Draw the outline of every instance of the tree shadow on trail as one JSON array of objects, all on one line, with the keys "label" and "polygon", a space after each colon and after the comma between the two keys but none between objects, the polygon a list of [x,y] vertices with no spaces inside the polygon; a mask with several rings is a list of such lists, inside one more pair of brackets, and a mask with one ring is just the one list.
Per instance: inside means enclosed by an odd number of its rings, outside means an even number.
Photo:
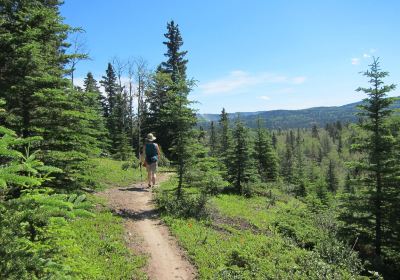
[{"label": "tree shadow on trail", "polygon": [[143,220],[147,219],[154,220],[159,218],[159,213],[157,209],[153,209],[140,211],[134,211],[130,209],[120,209],[116,211],[114,211],[114,214],[123,218],[130,219],[138,221],[139,220]]},{"label": "tree shadow on trail", "polygon": [[149,192],[150,190],[150,188],[141,187],[133,186],[134,187],[124,188],[117,189],[120,191],[125,191],[140,192]]}]

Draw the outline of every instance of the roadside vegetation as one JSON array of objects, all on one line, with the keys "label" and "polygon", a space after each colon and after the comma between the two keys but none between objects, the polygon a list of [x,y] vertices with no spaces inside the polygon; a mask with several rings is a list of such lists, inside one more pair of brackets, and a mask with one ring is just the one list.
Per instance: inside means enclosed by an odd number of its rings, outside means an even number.
[{"label": "roadside vegetation", "polygon": [[59,10],[62,1],[34,0],[7,0],[0,3],[0,279],[141,279],[146,277],[140,270],[146,260],[129,252],[124,243],[122,220],[109,211],[92,193],[110,187],[126,186],[140,180],[138,159],[146,133],[154,133],[163,152],[159,163],[176,171],[176,175],[157,191],[156,198],[160,213],[198,268],[201,279],[378,279],[397,279],[400,271],[400,118],[393,108],[397,98],[388,97],[397,87],[384,81],[388,73],[382,70],[379,59],[374,57],[369,68],[364,73],[368,86],[357,89],[365,98],[359,107],[357,123],[344,123],[339,120],[320,127],[316,123],[310,128],[268,130],[263,119],[252,122],[252,128],[247,127],[238,116],[233,122],[224,108],[218,121],[203,127],[197,125],[196,113],[188,96],[196,84],[195,79],[187,76],[187,51],[182,50],[183,38],[177,23],[172,20],[167,23],[165,37],[165,59],[151,72],[143,59],[125,60],[116,57],[104,66],[105,72],[100,81],[96,81],[92,73],[87,73],[83,87],[74,85],[74,73],[78,62],[89,57],[87,53],[81,53],[71,36],[80,34],[82,30],[65,24]]}]

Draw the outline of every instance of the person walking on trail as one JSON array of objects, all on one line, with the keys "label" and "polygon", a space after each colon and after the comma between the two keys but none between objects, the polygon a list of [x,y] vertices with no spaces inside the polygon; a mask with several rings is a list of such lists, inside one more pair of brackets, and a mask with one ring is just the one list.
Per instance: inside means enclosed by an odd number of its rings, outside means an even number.
[{"label": "person walking on trail", "polygon": [[144,144],[143,149],[144,157],[143,155],[144,162],[143,162],[146,167],[148,175],[148,188],[155,185],[156,183],[156,178],[157,164],[160,157],[161,156],[160,151],[158,145],[154,142],[156,139],[152,133],[148,133],[145,140],[145,146]]}]

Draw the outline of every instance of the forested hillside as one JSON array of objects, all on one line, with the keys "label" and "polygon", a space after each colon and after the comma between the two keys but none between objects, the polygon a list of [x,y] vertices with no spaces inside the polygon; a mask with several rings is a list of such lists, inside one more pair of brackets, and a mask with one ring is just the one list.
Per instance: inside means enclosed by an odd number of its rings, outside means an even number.
[{"label": "forested hillside", "polygon": [[[249,127],[253,128],[257,127],[257,121],[259,117],[264,121],[265,125],[268,129],[311,128],[314,124],[320,127],[324,127],[326,124],[338,121],[342,123],[354,123],[358,121],[358,118],[356,114],[358,111],[358,106],[362,105],[362,101],[360,102],[348,104],[342,106],[322,107],[318,107],[300,110],[276,110],[256,112],[245,112],[229,113],[228,115],[229,119],[234,120],[239,115],[242,121]],[[218,121],[218,114],[198,114],[198,125],[209,129],[211,121]],[[400,108],[400,101],[396,101],[393,105],[393,108]]]},{"label": "forested hillside", "polygon": [[92,72],[87,73],[83,87],[76,86],[74,75],[78,62],[88,58],[89,54],[79,52],[71,38],[83,30],[66,24],[60,14],[61,0],[0,0],[0,279],[149,279],[145,269],[148,258],[140,250],[128,248],[127,240],[137,233],[124,231],[124,223],[139,219],[137,213],[111,211],[94,193],[107,188],[128,188],[141,192],[151,192],[136,182],[145,180],[141,155],[146,133],[154,133],[161,151],[158,164],[172,172],[170,179],[154,189],[154,199],[158,209],[150,209],[142,219],[163,219],[197,271],[198,279],[397,279],[400,271],[400,118],[394,109],[399,104],[397,99],[388,97],[397,87],[385,81],[388,74],[378,58],[372,56],[368,69],[361,73],[365,81],[356,91],[365,98],[356,111],[354,104],[337,108],[325,109],[317,108],[296,112],[253,113],[244,115],[229,115],[225,109],[210,122],[206,131],[198,121],[190,95],[197,82],[187,74],[189,63],[179,25],[172,20],[167,22],[163,42],[164,58],[153,71],[144,59],[124,59],[116,57],[105,64],[103,76],[97,82]]}]

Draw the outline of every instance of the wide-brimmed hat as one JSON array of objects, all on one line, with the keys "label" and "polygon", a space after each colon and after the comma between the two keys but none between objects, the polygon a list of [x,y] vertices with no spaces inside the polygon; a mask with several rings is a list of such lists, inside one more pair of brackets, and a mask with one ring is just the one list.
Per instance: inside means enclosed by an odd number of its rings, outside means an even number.
[{"label": "wide-brimmed hat", "polygon": [[152,133],[148,133],[150,134],[147,134],[146,139],[148,141],[152,141],[156,140],[156,136],[155,138],[154,135]]}]

